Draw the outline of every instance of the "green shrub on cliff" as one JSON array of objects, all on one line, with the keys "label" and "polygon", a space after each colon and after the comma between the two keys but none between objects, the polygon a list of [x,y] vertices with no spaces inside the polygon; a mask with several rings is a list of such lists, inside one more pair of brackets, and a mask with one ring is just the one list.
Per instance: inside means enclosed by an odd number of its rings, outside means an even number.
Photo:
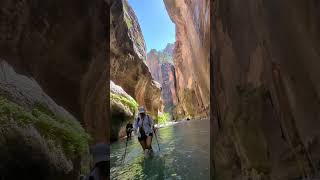
[{"label": "green shrub on cliff", "polygon": [[158,115],[158,119],[156,120],[158,120],[158,124],[164,124],[168,122],[170,118],[170,114],[168,113],[164,113],[160,115]]},{"label": "green shrub on cliff", "polygon": [[119,95],[114,93],[110,92],[110,95],[111,101],[117,101],[128,107],[129,107],[130,111],[134,114],[136,113],[138,108],[138,104],[133,98]]}]

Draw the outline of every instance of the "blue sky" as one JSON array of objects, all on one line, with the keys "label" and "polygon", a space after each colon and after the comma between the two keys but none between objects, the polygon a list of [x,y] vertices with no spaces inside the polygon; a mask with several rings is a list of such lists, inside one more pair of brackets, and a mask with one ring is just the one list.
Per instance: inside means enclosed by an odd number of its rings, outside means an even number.
[{"label": "blue sky", "polygon": [[165,48],[168,43],[175,43],[175,26],[171,20],[166,10],[163,0],[128,0],[129,3],[134,10],[139,22],[146,44],[148,53],[152,49],[161,50]]}]

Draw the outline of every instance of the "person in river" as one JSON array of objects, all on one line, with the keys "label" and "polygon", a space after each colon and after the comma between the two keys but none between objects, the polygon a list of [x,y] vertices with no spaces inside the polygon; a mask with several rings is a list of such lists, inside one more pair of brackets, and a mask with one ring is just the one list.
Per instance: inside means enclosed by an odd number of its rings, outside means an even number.
[{"label": "person in river", "polygon": [[139,143],[140,143],[143,150],[145,154],[147,154],[153,152],[151,144],[152,144],[152,141],[154,129],[154,122],[150,117],[150,116],[146,114],[145,109],[143,106],[138,108],[139,112],[138,116],[135,120],[133,127],[138,136]]},{"label": "person in river", "polygon": [[82,180],[105,180],[109,179],[110,173],[110,156],[109,158],[110,150],[109,145],[104,143],[98,143],[100,144],[96,144],[93,148],[93,160],[94,166],[89,176],[82,178]]},{"label": "person in river", "polygon": [[132,133],[133,125],[129,122],[126,126],[126,131],[128,139],[130,136],[131,138]]}]

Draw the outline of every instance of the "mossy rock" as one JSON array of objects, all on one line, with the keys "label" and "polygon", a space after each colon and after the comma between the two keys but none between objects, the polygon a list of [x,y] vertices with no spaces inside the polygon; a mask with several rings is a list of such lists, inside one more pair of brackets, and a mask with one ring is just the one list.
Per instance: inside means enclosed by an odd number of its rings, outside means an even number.
[{"label": "mossy rock", "polygon": [[[31,111],[26,109],[19,105],[1,96],[0,97],[0,121],[1,125],[0,132],[1,136],[0,141],[0,147],[7,147],[0,150],[0,157],[1,161],[7,162],[8,166],[13,163],[11,159],[16,159],[16,161],[21,161],[21,171],[26,170],[28,164],[34,164],[26,161],[35,161],[34,163],[38,162],[37,166],[41,166],[49,173],[57,173],[55,177],[72,176],[73,171],[80,171],[81,167],[80,167],[82,157],[88,156],[89,144],[90,137],[81,126],[79,122],[65,118],[55,114],[44,105],[39,103],[35,104]],[[4,139],[21,140],[15,144],[10,143]],[[11,171],[13,167],[6,167],[0,170]],[[28,157],[24,163],[23,157],[20,157],[20,152],[22,156]]]},{"label": "mossy rock", "polygon": [[131,113],[135,114],[137,111],[138,107],[138,103],[131,97],[130,96],[126,96],[110,92],[110,99],[111,103],[115,102],[119,102],[120,103],[124,106],[128,108],[131,112]]},{"label": "mossy rock", "polygon": [[111,136],[110,140],[113,141],[117,140],[121,135],[119,135],[119,133],[126,125],[126,123],[133,119],[137,112],[138,108],[138,104],[131,96],[124,94],[112,92],[110,92],[110,97],[111,125]]}]

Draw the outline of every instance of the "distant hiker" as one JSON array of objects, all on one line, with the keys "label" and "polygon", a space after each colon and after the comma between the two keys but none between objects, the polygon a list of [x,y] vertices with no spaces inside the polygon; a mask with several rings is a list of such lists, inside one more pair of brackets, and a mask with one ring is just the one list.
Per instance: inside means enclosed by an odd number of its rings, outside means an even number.
[{"label": "distant hiker", "polygon": [[132,131],[133,129],[133,125],[129,122],[126,127],[126,129],[127,137],[131,137]]},{"label": "distant hiker", "polygon": [[150,116],[146,114],[144,107],[139,107],[139,114],[134,123],[134,131],[135,129],[138,135],[138,139],[145,154],[152,152],[152,146],[151,148],[153,133],[154,127],[154,123]]},{"label": "distant hiker", "polygon": [[110,170],[110,158],[109,156],[110,150],[108,145],[103,143],[101,143],[96,145],[95,145],[93,149],[93,159],[94,167],[91,172],[89,176],[88,176],[83,180],[105,180],[109,179],[110,173],[109,168]]},{"label": "distant hiker", "polygon": [[176,122],[179,120],[175,118],[174,119],[173,117],[173,121]]}]

